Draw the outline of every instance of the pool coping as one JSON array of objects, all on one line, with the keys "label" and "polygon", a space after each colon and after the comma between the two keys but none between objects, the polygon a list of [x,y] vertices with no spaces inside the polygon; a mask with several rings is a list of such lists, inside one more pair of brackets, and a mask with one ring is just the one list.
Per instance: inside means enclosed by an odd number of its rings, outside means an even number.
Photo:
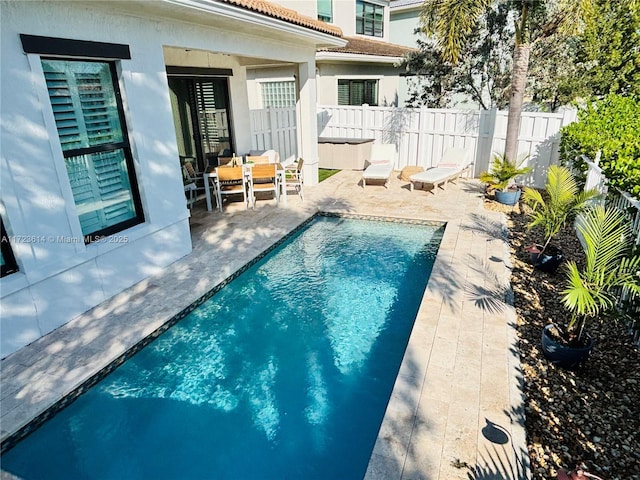
[{"label": "pool coping", "polygon": [[[506,240],[506,215],[484,209],[482,183],[472,179],[461,179],[438,193],[410,189],[400,178],[393,175],[388,189],[375,186],[360,187],[361,171],[343,171],[315,186],[305,187],[305,202],[293,196],[284,208],[261,202],[254,211],[228,204],[223,213],[209,213],[201,209],[192,210],[191,227],[193,253],[164,269],[158,276],[150,277],[60,328],[66,336],[50,333],[54,339],[26,347],[3,360],[2,437],[7,438],[8,424],[20,426],[37,416],[46,402],[53,403],[86,377],[85,372],[94,372],[143,338],[256,256],[319,212],[354,213],[368,217],[385,217],[447,224],[434,268],[438,282],[431,276],[377,440],[366,472],[365,480],[402,480],[417,479],[444,480],[480,478],[530,479],[530,472],[524,426],[522,383],[515,331],[515,311],[509,298],[510,254]],[[467,346],[459,342],[458,351],[441,348],[455,344],[473,323],[451,330],[454,321],[472,321],[482,317],[487,340],[497,333],[501,349],[481,344],[475,354],[488,369],[480,381],[467,379],[479,389],[471,395],[433,401],[437,393],[447,394],[460,387],[455,377],[457,370],[441,367],[442,359],[465,358]],[[491,286],[499,275],[501,312],[467,310],[466,287]],[[510,435],[508,445],[491,444],[483,433],[483,415],[487,413]],[[460,287],[446,292],[453,300],[432,297],[447,276],[464,280]],[[406,364],[420,363],[418,375],[412,375]],[[160,305],[148,310],[140,299]],[[224,250],[223,255],[211,255],[211,248]],[[476,271],[478,266],[492,267],[485,272]],[[48,375],[31,376],[44,368]],[[414,335],[421,332],[429,332],[429,338]],[[117,327],[119,337],[106,328]],[[474,367],[477,359],[472,356],[469,366]],[[471,248],[480,250],[477,256],[470,253]],[[432,421],[425,434],[425,421]],[[146,321],[138,323],[141,314]]]},{"label": "pool coping", "polygon": [[299,232],[318,217],[330,217],[415,225],[446,227],[445,222],[395,217],[390,217],[334,212],[318,211],[311,216],[220,282],[192,303],[174,315],[148,335],[140,340],[106,365],[94,373],[22,426],[1,438],[0,454],[4,454],[58,413],[71,404],[78,398],[169,329],[178,323],[194,310],[247,270],[260,261],[274,250]]}]

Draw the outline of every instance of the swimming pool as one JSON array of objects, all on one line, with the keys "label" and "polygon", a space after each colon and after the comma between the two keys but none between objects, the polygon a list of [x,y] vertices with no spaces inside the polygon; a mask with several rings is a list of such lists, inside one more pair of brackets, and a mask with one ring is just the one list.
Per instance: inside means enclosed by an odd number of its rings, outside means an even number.
[{"label": "swimming pool", "polygon": [[72,403],[2,456],[2,469],[24,478],[167,478],[174,479],[211,478],[234,479],[361,478],[364,474],[442,235],[443,227],[328,217],[316,218],[278,246]]}]

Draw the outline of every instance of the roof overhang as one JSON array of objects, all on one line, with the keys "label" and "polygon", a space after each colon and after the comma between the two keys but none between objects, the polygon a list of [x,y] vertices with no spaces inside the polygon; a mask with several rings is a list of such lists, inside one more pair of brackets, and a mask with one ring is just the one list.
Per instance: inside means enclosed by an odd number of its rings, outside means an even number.
[{"label": "roof overhang", "polygon": [[423,6],[424,1],[420,1],[412,3],[394,6],[395,5],[390,5],[390,13],[394,13],[406,11],[420,10]]},{"label": "roof overhang", "polygon": [[324,62],[328,63],[333,62],[346,62],[365,63],[388,64],[399,64],[403,59],[403,57],[391,56],[373,55],[355,54],[349,53],[329,52],[324,51],[316,53],[316,63]]},{"label": "roof overhang", "polygon": [[327,47],[344,47],[348,41],[340,37],[295,24],[230,4],[208,0],[162,0],[158,2],[148,2],[144,1],[139,3],[149,3],[157,5],[161,3],[173,7],[178,7],[192,22],[196,16],[198,23],[208,24],[207,18],[201,14],[209,14],[217,19],[216,26],[220,26],[220,19],[225,20],[225,25],[232,29],[248,29],[253,30],[262,28],[275,29],[281,34],[303,38],[316,45],[316,48]]}]

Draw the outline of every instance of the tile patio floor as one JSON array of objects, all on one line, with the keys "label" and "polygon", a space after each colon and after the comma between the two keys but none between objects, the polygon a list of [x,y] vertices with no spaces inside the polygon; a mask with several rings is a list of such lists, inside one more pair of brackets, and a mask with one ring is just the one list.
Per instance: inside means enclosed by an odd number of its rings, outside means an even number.
[{"label": "tile patio floor", "polygon": [[435,195],[423,190],[409,191],[407,183],[394,177],[387,191],[382,185],[359,186],[360,172],[343,171],[318,185],[305,188],[305,201],[290,193],[287,207],[276,208],[273,201],[258,201],[255,211],[245,211],[241,204],[230,205],[223,213],[207,213],[202,203],[196,204],[191,217],[193,252],[156,275],[136,285],[1,361],[0,427],[4,439],[173,316],[319,210],[442,221],[448,224],[365,477],[369,479],[481,480],[488,479],[520,480],[530,478],[525,436],[519,366],[509,283],[509,253],[503,215],[483,209],[481,185],[473,180],[462,180]]}]

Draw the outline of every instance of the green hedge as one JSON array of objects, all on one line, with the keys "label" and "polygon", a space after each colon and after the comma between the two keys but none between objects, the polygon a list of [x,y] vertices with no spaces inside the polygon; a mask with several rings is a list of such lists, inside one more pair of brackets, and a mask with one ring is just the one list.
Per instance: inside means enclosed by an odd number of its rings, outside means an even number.
[{"label": "green hedge", "polygon": [[578,156],[583,155],[595,160],[597,151],[601,150],[600,166],[608,180],[609,185],[632,194],[635,198],[640,198],[640,99],[636,97],[623,96],[612,94],[602,99],[588,104],[578,112],[578,121],[561,128],[560,157],[563,164],[570,164],[585,173],[588,167]]}]

